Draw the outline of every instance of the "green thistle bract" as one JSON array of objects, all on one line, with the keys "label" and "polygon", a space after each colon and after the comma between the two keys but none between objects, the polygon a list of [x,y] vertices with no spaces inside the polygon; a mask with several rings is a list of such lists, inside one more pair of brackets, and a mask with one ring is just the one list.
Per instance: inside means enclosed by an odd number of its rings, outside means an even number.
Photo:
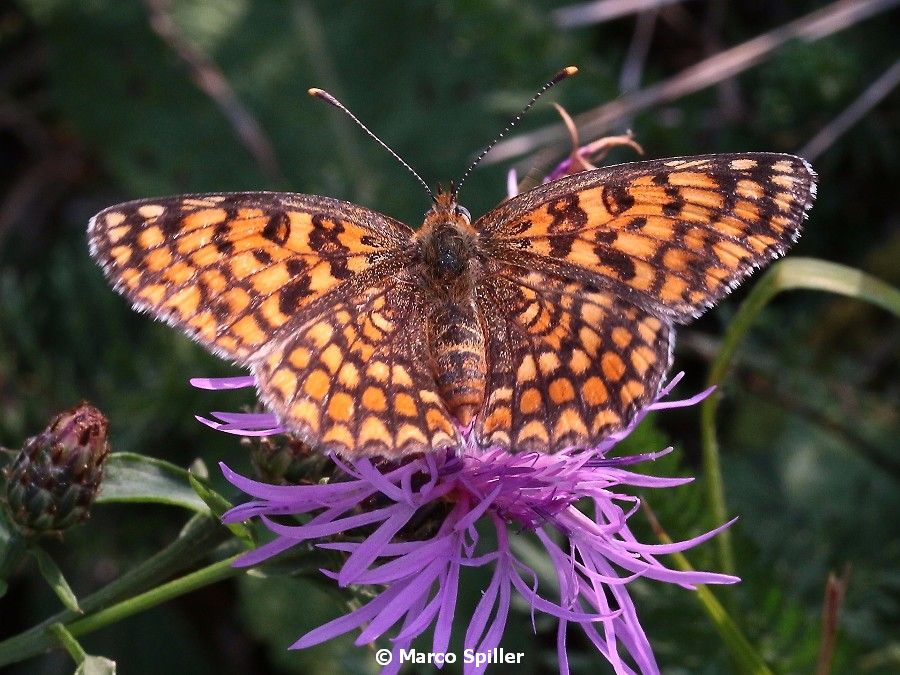
[{"label": "green thistle bract", "polygon": [[331,461],[325,455],[315,452],[304,442],[287,434],[247,438],[242,438],[242,444],[249,449],[251,462],[257,475],[265,482],[278,485],[296,485],[318,482],[332,465]]}]

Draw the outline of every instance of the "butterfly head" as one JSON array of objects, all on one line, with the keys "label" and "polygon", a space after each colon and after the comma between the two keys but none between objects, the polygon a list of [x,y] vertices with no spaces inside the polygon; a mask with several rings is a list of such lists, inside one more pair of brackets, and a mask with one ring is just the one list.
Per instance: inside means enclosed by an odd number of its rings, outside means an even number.
[{"label": "butterfly head", "polygon": [[465,227],[469,227],[471,220],[470,212],[465,208],[459,205],[457,197],[458,192],[455,184],[451,182],[448,190],[439,184],[437,191],[432,196],[433,205],[425,215],[423,223],[423,227],[445,223],[451,223]]}]

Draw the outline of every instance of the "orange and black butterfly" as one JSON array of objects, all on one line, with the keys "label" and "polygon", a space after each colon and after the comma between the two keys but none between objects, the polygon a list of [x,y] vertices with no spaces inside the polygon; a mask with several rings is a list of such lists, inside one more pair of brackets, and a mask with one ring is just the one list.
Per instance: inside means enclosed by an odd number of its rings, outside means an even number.
[{"label": "orange and black butterfly", "polygon": [[133,201],[108,208],[90,220],[90,250],[116,288],[140,309],[179,327],[214,352],[252,370],[263,402],[288,429],[316,448],[348,456],[400,456],[462,446],[466,427],[479,446],[552,453],[569,447],[589,447],[623,426],[655,396],[671,363],[675,323],[687,323],[735,287],[756,268],[781,255],[796,238],[815,194],[815,173],[805,160],[786,154],[746,153],[664,159],[611,166],[567,176],[513,197],[473,222],[453,191],[439,191],[418,230],[374,211],[335,199],[291,193],[220,193]]}]

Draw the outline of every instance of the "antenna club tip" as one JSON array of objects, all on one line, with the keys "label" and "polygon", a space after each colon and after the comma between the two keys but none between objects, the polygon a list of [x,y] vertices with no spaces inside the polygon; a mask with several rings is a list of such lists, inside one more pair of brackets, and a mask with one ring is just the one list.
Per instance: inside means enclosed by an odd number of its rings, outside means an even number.
[{"label": "antenna club tip", "polygon": [[307,93],[311,96],[322,100],[332,105],[337,105],[337,101],[332,95],[325,91],[321,89],[313,87],[308,89]]},{"label": "antenna club tip", "polygon": [[575,66],[569,66],[559,71],[553,79],[554,83],[558,82],[564,79],[572,76],[578,73],[578,68]]}]

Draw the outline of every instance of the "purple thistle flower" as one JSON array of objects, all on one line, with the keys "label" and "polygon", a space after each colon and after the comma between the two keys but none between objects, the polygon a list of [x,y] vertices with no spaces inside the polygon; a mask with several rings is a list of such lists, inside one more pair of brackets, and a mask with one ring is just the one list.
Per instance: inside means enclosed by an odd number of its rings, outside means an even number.
[{"label": "purple thistle flower", "polygon": [[[644,544],[637,541],[626,523],[639,507],[639,499],[621,491],[630,487],[661,488],[683,485],[693,479],[656,477],[630,472],[626,466],[664,456],[672,449],[632,456],[610,457],[608,452],[652,410],[693,405],[709,395],[710,389],[688,400],[662,402],[680,378],[680,374],[622,431],[607,438],[597,447],[548,455],[479,449],[472,442],[456,453],[433,454],[392,464],[332,457],[341,479],[327,484],[275,486],[248,479],[221,465],[227,479],[254,499],[225,513],[225,524],[258,517],[276,538],[241,557],[239,566],[256,565],[302,542],[317,541],[318,546],[348,554],[339,570],[321,570],[341,586],[370,585],[381,589],[369,603],[302,636],[291,648],[306,648],[359,628],[358,646],[391,633],[393,659],[383,672],[398,672],[401,650],[408,650],[413,640],[433,626],[432,653],[448,652],[461,568],[493,565],[493,577],[471,615],[464,638],[464,648],[489,657],[500,644],[514,590],[536,610],[558,618],[557,646],[560,672],[569,673],[565,642],[569,624],[576,624],[619,673],[659,673],[658,667],[628,591],[628,583],[641,577],[691,588],[696,584],[735,583],[738,578],[717,573],[673,570],[662,564],[656,556],[681,551],[712,538],[731,522],[695,538],[671,544]],[[553,561],[560,592],[551,600],[539,591],[537,575],[515,555],[509,540],[513,536],[535,536]],[[283,431],[272,414],[216,413],[200,421],[227,433],[266,435]],[[440,516],[429,536],[410,540],[403,530],[424,513]],[[252,386],[251,377],[192,381],[193,385],[213,389]],[[485,522],[496,532],[496,544],[490,547],[479,534],[477,523]],[[276,517],[302,515],[309,519],[302,524],[285,524]],[[487,664],[466,663],[464,672],[483,672]],[[359,541],[328,541],[337,535],[357,535]],[[575,506],[584,499],[593,504],[591,515]],[[565,546],[557,545],[555,533],[565,538]]]},{"label": "purple thistle flower", "polygon": [[[216,419],[211,419],[195,414],[195,419],[216,430],[244,437],[249,436],[267,436],[286,433],[286,428],[281,425],[276,416],[270,413],[247,413],[213,412],[209,414]],[[230,390],[251,387],[255,386],[253,376],[238,376],[223,378],[192,378],[189,383],[198,389],[217,390]]]},{"label": "purple thistle flower", "polygon": [[[566,646],[568,625],[575,623],[619,674],[659,673],[650,643],[640,624],[627,585],[641,576],[691,589],[697,584],[729,584],[740,579],[719,573],[672,570],[655,556],[683,551],[714,537],[734,520],[697,537],[669,544],[638,543],[626,522],[640,508],[639,498],[620,492],[627,487],[662,488],[682,485],[694,479],[654,477],[629,471],[625,467],[667,455],[673,448],[631,456],[609,457],[608,453],[652,411],[694,405],[710,395],[711,388],[687,400],[663,401],[684,374],[680,373],[624,428],[592,448],[575,448],[552,455],[479,449],[470,439],[471,428],[461,430],[466,443],[459,451],[428,455],[391,464],[365,458],[349,462],[332,456],[338,481],[312,485],[271,485],[240,476],[222,464],[226,478],[254,499],[227,512],[222,521],[229,524],[258,517],[276,538],[241,557],[238,566],[255,566],[300,543],[317,540],[317,546],[348,554],[339,571],[320,570],[341,586],[368,585],[382,589],[368,603],[303,635],[291,648],[306,648],[360,628],[357,645],[367,644],[392,632],[392,657],[382,673],[397,673],[402,665],[400,654],[433,625],[432,654],[448,653],[461,568],[494,565],[492,578],[471,615],[464,638],[464,649],[486,656],[494,655],[502,638],[514,589],[536,611],[558,618],[557,647],[560,673],[569,673]],[[602,158],[613,146],[626,145],[644,153],[630,135],[606,137],[580,147],[574,123],[564,109],[557,106],[572,140],[572,152],[542,182],[597,167],[590,160]],[[554,563],[559,597],[549,600],[539,593],[537,574],[517,558],[509,542],[511,534],[535,536]],[[215,412],[197,419],[212,428],[239,436],[269,436],[287,431],[273,414]],[[253,377],[191,379],[195,387],[217,390],[254,386]],[[403,530],[423,514],[441,518],[427,538],[413,539]],[[482,540],[476,525],[483,521],[492,526],[497,539],[493,548]],[[507,196],[519,193],[515,169],[507,173]],[[307,516],[303,524],[283,524],[272,517]],[[465,673],[483,672],[489,663],[465,663]],[[331,536],[355,534],[358,541],[327,541]],[[594,505],[590,516],[575,505],[586,500]],[[566,541],[561,548],[554,533]]]}]

